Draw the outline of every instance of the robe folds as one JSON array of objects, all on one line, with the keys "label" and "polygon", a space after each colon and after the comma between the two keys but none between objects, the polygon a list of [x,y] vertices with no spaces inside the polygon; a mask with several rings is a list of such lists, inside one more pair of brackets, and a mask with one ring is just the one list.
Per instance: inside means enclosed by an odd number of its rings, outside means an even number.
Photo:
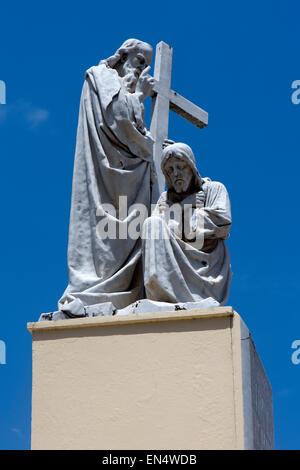
[{"label": "robe folds", "polygon": [[87,71],[82,92],[77,136],[73,180],[68,249],[69,284],[59,302],[59,309],[70,316],[85,316],[85,307],[110,301],[117,310],[124,307],[137,300],[144,297],[141,256],[142,252],[141,239],[114,239],[101,237],[97,225],[103,218],[110,217],[105,210],[105,205],[110,204],[115,208],[115,221],[117,226],[122,225],[123,217],[120,212],[119,197],[126,196],[128,209],[134,203],[142,204],[150,210],[151,192],[152,158],[153,140],[143,121],[143,106],[135,95],[126,91],[116,70],[109,68],[105,63],[91,68]]},{"label": "robe folds", "polygon": [[196,207],[197,193],[180,201],[179,208],[183,211],[184,205],[190,204],[192,210],[187,213],[190,218],[185,219],[189,226],[186,232],[180,224],[184,225],[179,216],[179,222],[171,218],[168,214],[168,210],[171,204],[168,200],[168,191],[162,194],[152,215],[145,222],[143,228],[144,250],[144,280],[147,299],[172,303],[183,302],[196,302],[208,299],[213,299],[221,305],[225,304],[228,298],[231,275],[230,256],[224,240],[228,237],[231,224],[231,214],[230,203],[227,191],[223,184],[203,178],[201,189],[205,197],[202,207]]}]

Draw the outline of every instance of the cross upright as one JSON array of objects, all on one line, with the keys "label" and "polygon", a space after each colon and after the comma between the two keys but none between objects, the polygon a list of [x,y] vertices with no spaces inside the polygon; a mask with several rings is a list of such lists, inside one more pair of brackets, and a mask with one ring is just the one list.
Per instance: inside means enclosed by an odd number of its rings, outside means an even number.
[{"label": "cross upright", "polygon": [[150,131],[155,140],[153,155],[158,181],[158,189],[160,194],[164,190],[165,186],[164,176],[161,171],[160,166],[163,142],[168,136],[169,110],[172,110],[193,124],[200,128],[206,127],[208,123],[208,113],[196,105],[186,99],[171,89],[172,54],[173,50],[169,45],[162,41],[157,44],[156,51],[154,74],[155,84],[153,90]]}]

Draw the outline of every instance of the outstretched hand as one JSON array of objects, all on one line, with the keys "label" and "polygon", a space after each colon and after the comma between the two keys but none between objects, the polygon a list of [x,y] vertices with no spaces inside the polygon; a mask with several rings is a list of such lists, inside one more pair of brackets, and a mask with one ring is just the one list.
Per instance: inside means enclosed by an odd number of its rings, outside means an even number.
[{"label": "outstretched hand", "polygon": [[147,97],[151,95],[155,82],[153,77],[151,77],[148,73],[151,67],[147,66],[143,71],[140,76],[137,83],[136,88],[136,94],[138,95],[140,102],[143,102]]}]

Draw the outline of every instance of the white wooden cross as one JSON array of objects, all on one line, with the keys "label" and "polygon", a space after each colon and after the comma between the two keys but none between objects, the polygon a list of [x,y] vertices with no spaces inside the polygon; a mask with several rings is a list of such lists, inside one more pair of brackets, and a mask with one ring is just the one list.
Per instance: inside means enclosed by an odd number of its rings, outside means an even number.
[{"label": "white wooden cross", "polygon": [[155,84],[153,90],[153,94],[151,114],[151,122],[150,131],[155,140],[153,155],[158,179],[159,194],[165,190],[165,180],[160,168],[163,141],[168,137],[169,108],[201,129],[208,125],[208,113],[183,97],[177,93],[170,89],[171,83],[172,57],[173,48],[161,41],[156,48],[156,52],[154,74]]}]

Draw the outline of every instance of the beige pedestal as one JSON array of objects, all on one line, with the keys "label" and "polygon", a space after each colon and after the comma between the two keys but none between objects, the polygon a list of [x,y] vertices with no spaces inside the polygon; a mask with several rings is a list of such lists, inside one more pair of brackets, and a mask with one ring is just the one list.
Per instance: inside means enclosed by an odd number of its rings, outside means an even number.
[{"label": "beige pedestal", "polygon": [[210,309],[109,317],[102,317],[33,323],[27,324],[33,339],[32,439],[32,449],[234,449],[273,448],[273,422],[271,390],[248,330],[237,313],[230,306]]}]

